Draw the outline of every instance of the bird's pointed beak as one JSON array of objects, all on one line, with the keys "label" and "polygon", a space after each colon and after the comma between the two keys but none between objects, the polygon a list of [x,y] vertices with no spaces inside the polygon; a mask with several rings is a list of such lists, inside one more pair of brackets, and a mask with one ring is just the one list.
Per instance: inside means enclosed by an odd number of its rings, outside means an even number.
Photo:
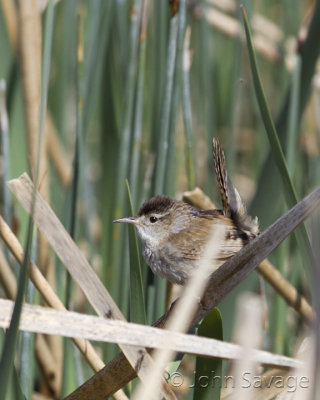
[{"label": "bird's pointed beak", "polygon": [[137,222],[137,218],[135,217],[126,217],[124,218],[118,219],[113,221],[113,223],[123,223],[136,224]]}]

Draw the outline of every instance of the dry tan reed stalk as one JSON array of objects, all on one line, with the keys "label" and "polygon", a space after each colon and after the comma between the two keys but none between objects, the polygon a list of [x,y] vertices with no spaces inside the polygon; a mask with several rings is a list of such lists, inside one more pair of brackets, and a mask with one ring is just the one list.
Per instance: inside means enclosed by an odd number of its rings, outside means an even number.
[{"label": "dry tan reed stalk", "polygon": [[[50,250],[49,245],[45,237],[38,231],[37,245],[38,251],[38,264],[41,271],[43,271],[44,275],[48,281],[54,292],[56,288],[56,283],[55,264],[50,254]],[[46,338],[58,365],[58,369],[62,370],[63,361],[62,352],[62,343],[61,338],[56,336],[51,335]],[[49,176],[47,172],[40,183],[40,187],[42,196],[49,202]],[[46,171],[48,171],[48,163],[47,152],[44,150],[42,159],[43,161],[42,166],[46,168]]]},{"label": "dry tan reed stalk", "polygon": [[257,270],[262,277],[276,290],[279,295],[285,299],[288,304],[296,310],[298,314],[302,317],[305,322],[309,323],[313,321],[315,316],[314,311],[304,296],[300,295],[299,293],[281,274],[268,260],[264,260],[261,264],[258,265]]},{"label": "dry tan reed stalk", "polygon": [[[49,193],[49,189],[48,177],[43,179],[48,170],[48,164],[44,142],[38,140],[40,120],[41,82],[42,70],[41,65],[42,61],[41,56],[42,51],[41,46],[42,31],[41,24],[41,17],[38,0],[19,0],[18,12],[19,16],[19,34],[21,65],[24,97],[24,105],[26,121],[28,155],[29,167],[32,174],[36,174],[38,144],[42,146],[39,152],[39,182],[41,182],[41,193],[48,201]],[[39,259],[40,267],[45,270],[48,262],[49,252],[48,246],[44,239],[39,234]]]},{"label": "dry tan reed stalk", "polygon": [[54,400],[53,398],[42,394],[37,392],[34,392],[32,398],[32,400]]},{"label": "dry tan reed stalk", "polygon": [[215,205],[207,195],[198,187],[197,187],[191,191],[184,192],[183,195],[183,201],[184,201],[193,206],[199,209],[207,210],[210,209],[216,209]]},{"label": "dry tan reed stalk", "polygon": [[14,0],[1,0],[1,3],[3,15],[6,25],[9,39],[11,46],[14,51],[16,51],[17,47],[18,38],[17,25],[17,15],[16,8],[14,2]]},{"label": "dry tan reed stalk", "polygon": [[[40,97],[41,75],[41,16],[38,1],[34,0],[23,0],[19,2],[18,16],[12,0],[2,0],[2,4],[5,18],[8,30],[8,35],[14,51],[17,50],[18,27],[17,20],[19,16],[19,28],[20,50],[24,95],[25,111],[27,126],[28,159],[31,172],[34,173],[36,152],[37,150],[37,138],[39,122]],[[42,270],[46,270],[46,266],[48,265],[49,249],[48,245],[43,238],[39,234],[39,264]],[[40,156],[40,179],[44,177],[48,170],[48,163],[44,146]],[[47,200],[49,197],[49,184],[48,179],[45,179],[41,186],[41,193]],[[52,346],[56,347],[55,342]]]},{"label": "dry tan reed stalk", "polygon": [[230,400],[253,400],[254,396],[253,387],[243,387],[242,382],[243,373],[247,373],[255,375],[257,364],[254,358],[255,349],[259,349],[263,341],[262,302],[258,296],[246,293],[241,295],[237,304],[236,321],[233,335],[235,342],[242,346],[242,353],[238,359],[233,362],[232,375],[234,379],[235,386]]},{"label": "dry tan reed stalk", "polygon": [[[98,314],[103,317],[113,319],[125,320],[125,318],[112,298],[107,290],[101,282],[98,277],[52,210],[36,190],[32,182],[25,172],[17,179],[11,180],[8,185],[26,211],[30,213],[33,198],[35,202],[34,212],[32,216],[35,223],[46,237],[54,250],[73,278],[79,285]],[[130,363],[142,381],[146,382],[148,378],[148,371],[154,367],[152,359],[145,348],[122,345],[120,345]],[[175,399],[175,396],[164,379],[161,379],[161,387],[158,393],[165,399]]]},{"label": "dry tan reed stalk", "polygon": [[[55,397],[59,397],[60,393],[61,381],[61,369],[59,369],[51,351],[48,346],[43,336],[44,335],[38,335],[35,344],[35,351],[37,360],[41,371],[45,377],[49,387],[52,391]],[[15,277],[1,249],[0,252],[0,281],[1,281],[6,294],[10,299],[14,300],[16,296],[17,290],[17,285]]]},{"label": "dry tan reed stalk", "polygon": [[[26,121],[28,155],[29,167],[32,174],[36,174],[39,179],[37,183],[41,184],[39,189],[44,198],[49,202],[49,192],[48,159],[45,144],[45,140],[37,140],[40,133],[40,117],[42,57],[42,45],[41,41],[42,35],[41,16],[38,0],[19,0],[18,6],[19,20],[18,31],[19,29],[20,54],[22,69],[22,75],[24,98],[24,105]],[[38,264],[40,268],[46,276],[55,277],[54,273],[49,273],[47,268],[54,266],[49,260],[50,255],[49,250],[49,246],[45,238],[39,232],[38,239]],[[56,350],[61,344],[61,340],[52,336],[48,338],[52,350]],[[41,147],[39,150],[39,160],[37,160],[38,148],[39,144]],[[50,283],[55,288],[55,283],[53,279]],[[40,169],[36,172],[37,162]]]},{"label": "dry tan reed stalk", "polygon": [[0,249],[0,281],[5,292],[8,298],[13,299],[16,297],[17,287],[16,280],[14,275],[11,269],[1,248]]},{"label": "dry tan reed stalk", "polygon": [[252,19],[252,27],[256,32],[260,34],[264,37],[268,37],[271,41],[275,43],[275,45],[279,45],[283,39],[283,32],[280,27],[270,20],[260,14],[253,14]]},{"label": "dry tan reed stalk", "polygon": [[[55,310],[51,308],[29,304],[24,304],[19,325],[20,330],[48,335],[56,334],[67,337],[77,337],[102,342],[117,343],[138,346],[144,345],[150,348],[169,350],[207,357],[215,357],[228,360],[241,359],[243,355],[243,348],[237,344],[220,341],[215,339],[186,334],[171,330],[163,329],[117,320],[111,320],[96,316],[69,311]],[[298,368],[306,366],[301,361],[288,357],[261,350],[252,350],[252,360],[258,364],[263,365],[288,368]],[[13,300],[0,299],[0,326],[6,329],[9,325],[14,305]],[[255,342],[252,339],[251,344]]]},{"label": "dry tan reed stalk", "polygon": [[111,396],[114,400],[128,400],[128,398],[122,389],[120,389]]},{"label": "dry tan reed stalk", "polygon": [[40,370],[43,374],[45,378],[45,382],[47,386],[51,389],[56,399],[60,397],[61,385],[62,376],[61,372],[61,368],[59,368],[53,355],[52,350],[49,346],[43,335],[37,334],[35,341],[35,354],[38,365]]},{"label": "dry tan reed stalk", "polygon": [[[217,306],[220,302],[232,289],[249,275],[260,263],[264,259],[305,219],[320,205],[320,188],[318,188],[302,200],[255,239],[251,242],[213,273],[209,280],[206,292],[202,300],[202,304],[191,326],[195,326],[211,309]],[[92,388],[99,388],[99,393],[105,398],[133,379],[136,375],[134,371],[122,353],[111,361],[97,374],[91,378],[66,398],[68,400],[73,400],[88,399],[95,394]],[[154,326],[162,328],[166,326],[166,322],[176,305],[176,301],[169,311],[157,321]]]},{"label": "dry tan reed stalk", "polygon": [[39,130],[40,93],[41,81],[41,17],[37,0],[19,0],[18,6],[19,24],[18,23],[19,35],[21,64],[24,98],[25,112],[27,132],[28,158],[30,169],[33,173],[35,170],[35,165],[37,149],[37,137]]},{"label": "dry tan reed stalk", "polygon": [[[63,347],[62,338],[58,336],[51,335],[45,337],[52,351],[53,356],[56,361],[58,367],[62,372],[63,364]],[[56,292],[56,288],[55,267],[55,263],[53,257],[50,257],[48,262],[49,264],[47,269],[47,273],[45,277],[50,285],[54,292]]]},{"label": "dry tan reed stalk", "polygon": [[229,13],[234,14],[237,10],[237,4],[232,0],[222,0],[224,1],[218,0],[208,0],[207,3],[212,5],[227,13]]}]

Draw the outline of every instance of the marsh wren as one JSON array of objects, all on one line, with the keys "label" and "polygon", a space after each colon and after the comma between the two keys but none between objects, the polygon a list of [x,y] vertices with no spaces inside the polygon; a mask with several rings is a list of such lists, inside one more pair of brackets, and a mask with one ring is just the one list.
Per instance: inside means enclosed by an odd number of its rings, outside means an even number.
[{"label": "marsh wren", "polygon": [[137,216],[118,219],[112,222],[134,224],[142,243],[142,253],[147,263],[151,267],[152,271],[174,283],[183,284],[187,281],[192,270],[197,266],[214,225],[223,225],[225,229],[225,236],[223,240],[217,257],[213,262],[213,271],[238,251],[259,233],[257,219],[252,220],[247,214],[246,209],[238,192],[229,179],[226,171],[224,154],[218,141],[213,138],[213,158],[222,202],[223,210],[199,210],[182,201],[175,200],[166,196],[158,195],[145,202],[140,209]]}]

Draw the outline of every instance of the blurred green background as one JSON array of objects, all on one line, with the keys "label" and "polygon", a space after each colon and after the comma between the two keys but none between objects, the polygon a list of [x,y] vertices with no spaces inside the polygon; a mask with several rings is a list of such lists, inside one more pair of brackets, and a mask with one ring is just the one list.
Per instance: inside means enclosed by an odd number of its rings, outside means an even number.
[{"label": "blurred green background", "polygon": [[[262,231],[287,210],[280,175],[273,161],[255,96],[239,4],[233,1],[197,0],[182,1],[179,13],[174,16],[168,1],[124,0],[60,0],[54,6],[53,37],[46,121],[44,135],[54,136],[61,146],[46,145],[49,161],[40,179],[49,181],[49,203],[69,230],[74,210],[74,238],[129,321],[134,313],[130,306],[130,258],[127,226],[112,225],[112,220],[130,215],[125,179],[129,181],[134,214],[145,200],[160,192],[180,199],[184,191],[199,186],[220,206],[211,153],[212,136],[219,137],[225,152],[228,172],[245,201],[252,216],[258,216]],[[320,171],[319,154],[320,72],[315,70],[319,49],[317,32],[313,32],[314,46],[303,47],[312,16],[320,21],[319,2],[291,0],[254,1],[244,0],[244,5],[248,14],[257,56],[258,66],[268,102],[288,164],[291,177],[300,199],[319,184]],[[2,144],[2,177],[14,178],[29,170],[21,64],[17,50],[10,36],[12,26],[6,10],[9,2],[16,14],[18,6],[13,2],[2,0],[0,11],[0,78],[6,85],[6,105],[10,125],[8,154]],[[259,284],[258,275],[254,273],[220,304],[225,340],[231,340],[236,300],[240,292],[247,290],[264,293],[266,312],[265,348],[289,355],[294,354],[301,331],[301,320],[268,285]],[[308,266],[294,240],[288,240],[269,258],[302,294],[309,296],[307,273]],[[165,309],[166,285],[162,279],[154,276],[141,258],[147,320],[149,325],[162,315]],[[93,373],[71,355],[69,386],[63,390],[69,392]],[[26,214],[9,198],[9,219],[13,218],[19,238],[24,245],[27,222]],[[92,312],[80,292],[72,285],[69,303],[73,309],[83,312]],[[65,299],[67,280],[62,266],[55,260],[54,273],[58,294]],[[118,352],[116,346],[102,345],[101,350],[106,363]],[[72,200],[72,167],[78,166],[76,198]],[[36,371],[28,384],[41,390],[41,375]],[[62,172],[58,172],[55,156],[60,154],[65,162]],[[46,7],[42,15],[42,28],[45,32]],[[74,162],[76,142],[79,150],[78,161]],[[6,207],[3,193],[2,210]]]}]

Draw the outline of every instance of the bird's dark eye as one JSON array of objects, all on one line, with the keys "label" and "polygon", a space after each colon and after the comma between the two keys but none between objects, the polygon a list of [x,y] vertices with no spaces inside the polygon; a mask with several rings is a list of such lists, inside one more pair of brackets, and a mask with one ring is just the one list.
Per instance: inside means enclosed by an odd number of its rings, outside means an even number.
[{"label": "bird's dark eye", "polygon": [[153,223],[154,223],[159,219],[157,217],[153,216],[150,217],[150,222]]}]

